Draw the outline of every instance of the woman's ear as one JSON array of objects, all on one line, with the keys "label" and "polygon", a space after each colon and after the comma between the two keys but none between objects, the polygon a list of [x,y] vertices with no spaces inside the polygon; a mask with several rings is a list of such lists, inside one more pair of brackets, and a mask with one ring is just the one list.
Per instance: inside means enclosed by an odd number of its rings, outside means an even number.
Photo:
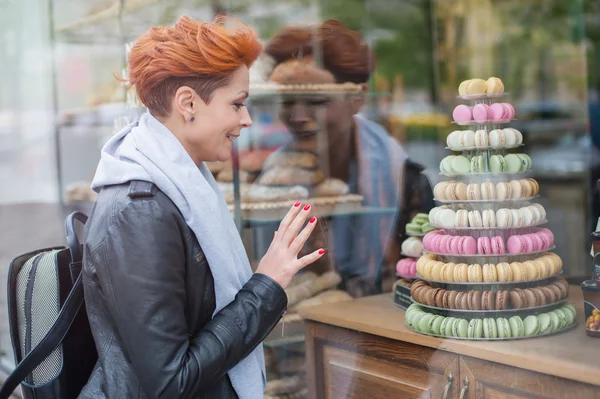
[{"label": "woman's ear", "polygon": [[187,86],[182,86],[177,89],[174,97],[173,104],[173,109],[179,113],[186,121],[193,117],[198,110],[198,106],[197,101],[201,101],[193,89]]}]

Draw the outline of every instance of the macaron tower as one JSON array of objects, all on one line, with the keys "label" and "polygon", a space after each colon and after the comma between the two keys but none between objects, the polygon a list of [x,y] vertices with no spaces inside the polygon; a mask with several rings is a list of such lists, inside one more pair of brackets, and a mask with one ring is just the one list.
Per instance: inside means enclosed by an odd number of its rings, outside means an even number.
[{"label": "macaron tower", "polygon": [[492,340],[523,339],[563,332],[573,326],[576,318],[575,310],[568,302],[568,283],[561,276],[563,264],[559,256],[551,252],[555,247],[553,232],[542,225],[547,224],[545,208],[534,201],[539,193],[539,184],[526,175],[532,166],[531,159],[522,151],[523,137],[519,131],[506,126],[516,115],[512,105],[504,101],[504,85],[498,77],[487,79],[470,79],[460,84],[458,98],[466,102],[456,107],[453,116],[456,124],[465,127],[449,134],[446,144],[453,154],[443,159],[440,165],[441,175],[451,178],[437,184],[434,191],[437,206],[429,212],[429,222],[435,230],[426,233],[422,239],[423,254],[416,262],[417,279],[411,286],[412,304],[407,311],[406,325],[417,332],[450,338]]},{"label": "macaron tower", "polygon": [[396,266],[396,274],[398,278],[413,279],[416,277],[416,261],[421,255],[423,250],[422,237],[429,232],[436,230],[429,222],[429,218],[427,213],[417,213],[410,222],[406,224],[406,234],[407,238],[401,244],[401,257]]}]

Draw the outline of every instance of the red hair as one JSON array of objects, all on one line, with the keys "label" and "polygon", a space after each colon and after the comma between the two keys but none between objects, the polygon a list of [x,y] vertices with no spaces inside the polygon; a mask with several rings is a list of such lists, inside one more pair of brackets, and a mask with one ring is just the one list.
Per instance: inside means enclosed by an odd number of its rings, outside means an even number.
[{"label": "red hair", "polygon": [[332,73],[338,83],[352,82],[360,84],[368,81],[371,73],[375,68],[375,57],[368,45],[364,43],[360,33],[346,28],[339,20],[329,19],[315,27],[287,27],[283,29],[272,38],[265,48],[265,52],[273,58],[277,65],[290,59],[312,55],[320,47],[322,62],[322,67]]},{"label": "red hair", "polygon": [[128,84],[135,87],[137,95],[142,103],[154,114],[160,116],[168,116],[171,112],[170,105],[173,97],[178,88],[185,85],[193,88],[205,103],[209,103],[214,90],[227,84],[232,73],[242,65],[250,67],[260,54],[262,47],[255,33],[248,27],[237,21],[234,28],[224,26],[230,19],[222,16],[218,17],[212,22],[201,23],[183,15],[173,27],[153,27],[138,38],[128,57],[129,70]]}]

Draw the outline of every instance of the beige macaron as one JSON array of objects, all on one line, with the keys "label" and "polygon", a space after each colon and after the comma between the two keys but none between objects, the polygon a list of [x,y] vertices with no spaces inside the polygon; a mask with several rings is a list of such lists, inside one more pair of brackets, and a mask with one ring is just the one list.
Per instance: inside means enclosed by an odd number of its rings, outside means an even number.
[{"label": "beige macaron", "polygon": [[504,200],[511,199],[512,197],[512,187],[510,183],[508,182],[500,182],[496,184],[496,199],[500,200]]},{"label": "beige macaron", "polygon": [[478,94],[482,94],[486,93],[486,81],[482,79],[474,78],[476,79],[471,79],[468,83],[466,87],[466,94],[469,95]]},{"label": "beige macaron", "polygon": [[530,261],[526,261],[522,263],[524,267],[525,267],[527,276],[527,280],[536,280],[540,278],[541,278],[541,272],[538,266],[535,262]]},{"label": "beige macaron", "polygon": [[467,200],[481,200],[481,188],[479,184],[468,184],[467,189]]},{"label": "beige macaron", "polygon": [[444,265],[444,263],[440,261],[435,261],[437,262],[434,262],[432,267],[431,269],[431,273],[432,279],[438,281],[442,281],[442,269]]},{"label": "beige macaron", "polygon": [[467,184],[463,182],[457,182],[455,188],[455,195],[457,199],[463,201],[467,199]]},{"label": "beige macaron", "polygon": [[461,82],[458,89],[458,92],[460,96],[464,96],[467,95],[467,87],[470,81],[471,80],[466,80],[462,82]]},{"label": "beige macaron", "polygon": [[526,281],[527,279],[527,272],[525,268],[521,262],[514,262],[510,264],[513,276],[513,281]]},{"label": "beige macaron", "polygon": [[503,83],[502,80],[496,77],[490,77],[486,82],[486,92],[489,93],[503,93],[505,88]]},{"label": "beige macaron", "polygon": [[442,269],[442,280],[451,282],[454,281],[454,272],[456,265],[456,264],[451,262],[449,263],[445,263]]},{"label": "beige macaron", "polygon": [[484,264],[483,269],[483,281],[486,282],[496,282],[498,281],[498,277],[497,273],[496,266],[495,264]]},{"label": "beige macaron", "polygon": [[434,189],[434,195],[436,199],[441,200],[446,200],[445,193],[445,188],[447,187],[448,183],[449,182],[441,182],[437,184],[436,185]]},{"label": "beige macaron", "polygon": [[519,180],[512,180],[511,182],[510,180],[511,190],[511,198],[514,199],[518,199],[522,198],[523,192],[522,186]]},{"label": "beige macaron", "polygon": [[479,264],[470,264],[468,268],[468,281],[472,283],[482,282],[483,280],[482,266]]},{"label": "beige macaron", "polygon": [[461,264],[457,264],[454,270],[454,282],[468,282],[468,265],[464,263],[459,263]]},{"label": "beige macaron", "polygon": [[543,278],[548,277],[553,274],[552,271],[553,269],[551,265],[547,262],[540,258],[536,259],[535,259],[531,262],[534,262],[538,267],[540,271],[540,277]]},{"label": "beige macaron", "polygon": [[496,265],[496,269],[498,277],[498,281],[501,282],[509,282],[513,281],[513,275],[512,270],[509,263],[505,262],[501,262]]},{"label": "beige macaron", "polygon": [[457,200],[455,191],[456,185],[456,184],[457,183],[453,182],[448,184],[444,190],[444,196],[446,200],[450,200],[454,201]]},{"label": "beige macaron", "polygon": [[532,183],[525,179],[524,179],[519,180],[519,181],[521,185],[523,194],[523,197],[528,198],[533,197],[533,194],[535,186]]},{"label": "beige macaron", "polygon": [[492,200],[496,199],[496,189],[494,184],[490,182],[487,182],[482,184],[481,193],[482,199],[487,200]]}]

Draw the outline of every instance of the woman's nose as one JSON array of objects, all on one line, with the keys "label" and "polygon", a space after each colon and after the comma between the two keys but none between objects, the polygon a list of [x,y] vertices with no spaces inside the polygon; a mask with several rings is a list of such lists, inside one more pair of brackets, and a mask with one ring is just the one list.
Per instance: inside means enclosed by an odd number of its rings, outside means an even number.
[{"label": "woman's nose", "polygon": [[308,121],[311,120],[311,116],[306,105],[301,103],[296,103],[292,108],[290,117],[290,121],[294,123],[303,123]]},{"label": "woman's nose", "polygon": [[247,128],[251,126],[252,124],[252,120],[251,118],[248,110],[247,107],[243,107],[241,111],[242,111],[241,119],[240,121],[240,125],[245,128]]}]

